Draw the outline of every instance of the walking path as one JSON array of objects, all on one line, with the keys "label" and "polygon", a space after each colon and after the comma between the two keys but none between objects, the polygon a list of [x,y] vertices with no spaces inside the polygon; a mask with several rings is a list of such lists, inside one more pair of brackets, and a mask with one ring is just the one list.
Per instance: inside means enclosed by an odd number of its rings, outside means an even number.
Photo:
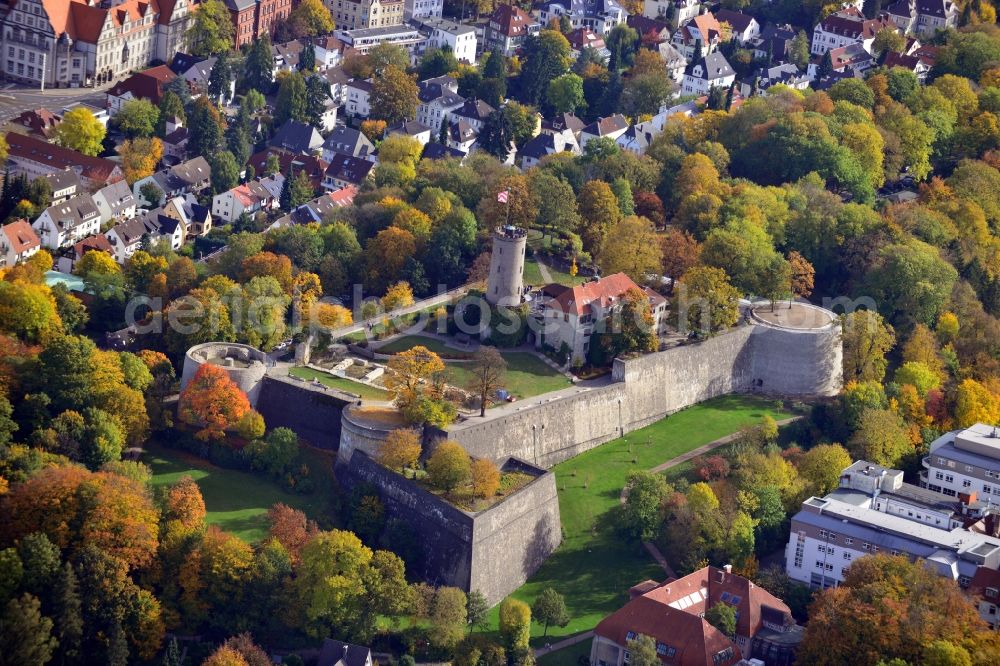
[{"label": "walking path", "polygon": [[535,649],[534,654],[536,659],[542,656],[591,639],[594,635],[594,631],[591,630],[575,635],[552,644],[546,644],[544,647]]},{"label": "walking path", "polygon": [[540,260],[536,256],[535,260],[544,283],[548,284],[553,282],[552,277],[546,264],[545,264]]},{"label": "walking path", "polygon": [[[647,470],[652,473],[659,473],[678,465],[691,460],[706,453],[736,440],[742,434],[738,431],[708,443],[666,461]],[[651,542],[643,542],[643,545],[661,568],[672,578],[678,577],[655,544]],[[796,416],[776,421],[779,427],[789,424],[804,417]],[[627,498],[627,488],[623,488],[619,497],[620,503],[624,504]]]}]

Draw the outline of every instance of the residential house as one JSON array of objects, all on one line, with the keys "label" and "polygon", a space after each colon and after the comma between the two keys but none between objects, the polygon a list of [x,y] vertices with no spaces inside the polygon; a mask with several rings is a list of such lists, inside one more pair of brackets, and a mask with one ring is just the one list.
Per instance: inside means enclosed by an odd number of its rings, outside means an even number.
[{"label": "residential house", "polygon": [[435,142],[432,142],[425,145],[421,155],[421,159],[437,160],[441,159],[456,158],[461,165],[469,154],[448,145]]},{"label": "residential house", "polygon": [[372,84],[370,80],[366,80],[350,79],[345,87],[347,103],[346,106],[348,115],[357,117],[366,118],[370,115],[371,111],[370,104],[370,96],[372,88]]},{"label": "residential house", "polygon": [[[851,77],[860,76],[862,72],[874,66],[875,62],[870,52],[860,43],[854,43],[844,46],[829,50],[833,73]],[[825,56],[813,56],[807,70],[809,77],[815,80],[818,75],[818,68]]]},{"label": "residential house", "polygon": [[871,46],[877,33],[884,28],[896,29],[895,25],[885,16],[874,19],[868,19],[859,11],[852,7],[829,15],[814,27],[811,45],[811,54],[816,55],[823,55],[828,51],[853,44],[860,43],[866,51],[871,51]]},{"label": "residential house", "polygon": [[625,117],[620,114],[614,114],[614,115],[601,118],[586,126],[580,131],[579,138],[579,142],[581,150],[585,150],[587,144],[591,139],[603,137],[607,137],[615,140],[628,129],[629,124]]},{"label": "residential house", "polygon": [[123,179],[122,169],[116,162],[103,158],[86,156],[76,151],[45,142],[30,136],[10,132],[5,136],[9,148],[8,163],[12,174],[24,174],[30,179],[63,171],[68,169],[74,171],[86,188],[95,189],[108,183]]},{"label": "residential house", "polygon": [[166,240],[173,251],[180,250],[186,238],[185,226],[182,221],[157,211],[151,211],[144,219],[144,223],[151,238],[157,241]]},{"label": "residential house", "polygon": [[[171,68],[177,75],[185,80],[193,94],[198,95],[207,94],[212,73],[218,58],[214,57],[198,58],[187,67],[182,66],[178,67],[176,56]],[[212,100],[217,103],[225,105],[231,102],[235,96],[235,80],[231,80],[227,91],[220,95],[218,99]]]},{"label": "residential house", "polygon": [[337,27],[346,30],[392,26],[397,26],[403,23],[404,15],[404,0],[360,0],[356,2],[352,0],[326,0]]},{"label": "residential house", "polygon": [[427,35],[426,48],[430,49],[435,48],[439,49],[446,48],[451,50],[458,61],[475,65],[478,45],[475,27],[436,17],[413,18],[411,22]]},{"label": "residential house", "polygon": [[[154,204],[162,203],[164,199],[168,199],[180,195],[190,193],[199,193],[210,186],[211,169],[206,159],[202,156],[198,156],[187,161],[157,172],[145,178],[136,181],[133,185],[133,193],[140,205],[147,203]],[[151,184],[163,194],[160,202],[149,202],[143,196],[141,190],[145,184]]]},{"label": "residential house", "polygon": [[93,200],[99,211],[102,225],[112,220],[122,221],[136,216],[137,201],[126,181],[120,181],[107,185],[94,193]]},{"label": "residential house", "polygon": [[404,20],[427,18],[441,17],[443,13],[443,0],[404,0]]},{"label": "residential house", "polygon": [[277,130],[274,136],[268,143],[271,148],[288,152],[307,155],[316,154],[325,141],[322,136],[315,128],[310,125],[289,119]]},{"label": "residential house", "polygon": [[50,206],[41,213],[31,225],[40,238],[42,246],[50,250],[56,250],[71,245],[88,236],[98,233],[101,225],[100,213],[90,194],[80,194],[70,199]]},{"label": "residential house", "polygon": [[110,88],[106,94],[107,108],[112,115],[117,113],[125,102],[135,99],[144,99],[158,106],[166,86],[178,76],[167,65],[159,65],[134,74]]},{"label": "residential house", "polygon": [[536,5],[536,12],[543,25],[547,25],[552,21],[564,16],[568,18],[573,28],[589,28],[602,35],[606,35],[615,27],[625,22],[626,13],[622,6],[615,0],[544,0],[541,5]]},{"label": "residential house", "polygon": [[284,180],[284,175],[276,174],[271,177],[249,181],[224,192],[218,194],[213,197],[211,211],[213,218],[223,220],[229,223],[235,222],[243,213],[252,216],[261,211],[268,211],[277,209]]},{"label": "residential house", "polygon": [[728,35],[730,39],[735,39],[741,46],[745,46],[760,35],[761,26],[753,16],[741,12],[725,9],[719,9],[713,14],[721,26],[728,26],[728,30],[723,29],[723,33]]},{"label": "residential house", "polygon": [[384,135],[389,136],[395,134],[405,135],[415,139],[421,143],[421,145],[425,145],[431,141],[432,135],[436,137],[439,136],[440,129],[434,130],[418,121],[406,120],[388,126]]},{"label": "residential house", "polygon": [[251,156],[249,162],[256,174],[269,174],[267,167],[268,158],[272,155],[277,159],[279,167],[276,171],[288,177],[295,177],[300,173],[305,173],[315,191],[321,187],[329,163],[316,156],[310,155],[294,154],[287,152],[268,148]]},{"label": "residential house", "polygon": [[757,60],[770,58],[770,62],[786,62],[790,56],[792,43],[798,34],[791,25],[775,25],[771,24],[765,26],[757,38],[751,40],[749,46],[753,51],[753,55]]},{"label": "residential house", "polygon": [[42,177],[48,181],[52,191],[51,204],[57,204],[85,191],[77,173],[71,170],[64,170],[47,174]]},{"label": "residential house", "polygon": [[891,69],[895,67],[900,67],[913,72],[921,84],[926,83],[929,74],[937,60],[939,47],[918,45],[911,52],[903,54],[890,51],[886,55],[883,64],[886,69]]},{"label": "residential house", "polygon": [[616,140],[617,145],[624,151],[632,153],[636,155],[643,155],[656,134],[653,127],[647,123],[643,123],[638,125],[632,125],[621,135]]},{"label": "residential house", "polygon": [[341,66],[327,68],[322,74],[326,80],[330,87],[330,97],[337,106],[343,107],[347,105],[347,86],[351,79]]},{"label": "residential house", "polygon": [[53,136],[55,129],[61,121],[61,117],[44,108],[25,111],[11,121],[11,123],[23,127],[31,134],[47,139]]},{"label": "residential house", "polygon": [[[197,236],[203,236],[211,230],[213,221],[212,214],[209,207],[201,205],[193,194],[188,193],[171,198],[162,206],[162,214],[180,221],[183,225],[185,238]],[[280,195],[280,191],[272,197],[276,198]]]},{"label": "residential house", "polygon": [[349,49],[348,45],[341,40],[334,36],[322,36],[314,39],[313,43],[316,56],[316,67],[318,71],[323,72],[332,68],[339,67],[342,63],[345,52]]},{"label": "residential house", "polygon": [[292,0],[224,0],[230,14],[234,28],[234,38],[236,49],[265,36],[273,36],[276,26],[287,19],[292,9]]},{"label": "residential house", "polygon": [[458,87],[457,81],[449,76],[442,76],[418,82],[418,102],[416,120],[429,128],[434,132],[439,132],[442,120],[464,105],[466,100],[457,93]]},{"label": "residential house", "polygon": [[182,126],[179,118],[176,118],[167,120],[167,132],[161,141],[163,148],[163,160],[165,164],[171,159],[175,163],[183,160],[187,153],[187,146],[189,139],[189,132],[187,128]]},{"label": "residential house", "polygon": [[957,4],[948,0],[899,0],[885,8],[883,12],[893,24],[905,33],[913,33],[923,35],[932,35],[937,31],[957,27],[960,10]]},{"label": "residential house", "polygon": [[512,4],[499,4],[490,16],[484,31],[484,51],[498,50],[507,57],[513,56],[521,47],[528,36],[538,34],[543,26],[528,14],[518,7]]},{"label": "residential house", "polygon": [[693,94],[698,95],[706,95],[714,88],[727,88],[735,81],[735,72],[721,52],[714,52],[706,56],[699,62],[693,63],[691,68],[684,76],[681,90],[683,95]]},{"label": "residential house", "polygon": [[371,650],[368,648],[327,638],[323,643],[316,662],[316,666],[372,666],[373,662]]},{"label": "residential house", "polygon": [[452,122],[463,120],[469,124],[477,133],[482,131],[483,125],[488,117],[496,110],[490,105],[485,102],[474,97],[469,97],[461,107],[450,112],[449,118]]},{"label": "residential house", "polygon": [[18,219],[0,227],[0,268],[7,268],[11,267],[35,254],[41,247],[41,240],[27,220]]},{"label": "residential house", "polygon": [[699,14],[701,9],[701,0],[646,0],[643,9],[643,15],[653,19],[669,21],[675,28],[685,24]]},{"label": "residential house", "polygon": [[295,72],[299,70],[299,59],[305,44],[299,40],[294,40],[284,43],[272,45],[272,56],[274,63],[274,70],[275,74],[282,72]]},{"label": "residential house", "polygon": [[[787,605],[780,599],[743,577],[732,573],[731,566],[720,567],[706,566],[682,577],[661,583],[646,581],[629,590],[630,600],[620,609],[602,620],[595,628],[589,663],[598,666],[626,666],[630,661],[629,642],[641,635],[650,637],[656,643],[656,652],[663,663],[681,666],[732,666],[737,664],[756,663],[772,666],[789,666],[793,663],[796,649],[803,636],[803,629],[796,624]],[[720,603],[735,609],[736,625],[734,636],[728,637],[705,619],[706,611]]]},{"label": "residential house", "polygon": [[591,48],[595,50],[606,63],[611,55],[602,36],[599,35],[589,28],[578,28],[566,35],[572,50],[571,55],[575,58],[579,57],[583,50],[587,48]]},{"label": "residential house", "polygon": [[104,234],[110,244],[112,255],[117,263],[123,264],[140,248],[143,237],[150,234],[145,221],[146,215],[121,222],[114,226]]},{"label": "residential house", "polygon": [[664,21],[638,14],[632,14],[627,17],[626,21],[627,25],[635,30],[639,34],[642,45],[648,48],[653,48],[660,44],[671,41],[673,30],[669,23]]},{"label": "residential house", "polygon": [[268,231],[275,229],[287,227],[296,224],[318,223],[336,210],[351,205],[358,191],[357,187],[352,185],[342,189],[326,193],[298,207],[288,214],[278,219],[269,227]]},{"label": "residential house", "polygon": [[992,630],[1000,630],[1000,571],[986,567],[979,566],[968,587],[968,592],[976,604],[981,618]]},{"label": "residential house", "polygon": [[322,182],[323,188],[327,191],[339,190],[352,186],[359,189],[373,174],[374,162],[346,155],[337,154],[330,162]]},{"label": "residential house", "polygon": [[715,52],[724,40],[721,25],[712,13],[707,13],[696,16],[677,30],[673,35],[672,44],[689,62],[700,49],[702,56]]},{"label": "residential house", "polygon": [[[545,286],[537,299],[532,302],[532,315],[536,320],[539,333],[535,339],[536,346],[548,345],[556,349],[566,349],[571,361],[585,361],[588,355],[592,335],[603,331],[612,317],[619,315],[623,296],[629,291],[635,289],[642,291],[625,273],[617,273],[573,287],[552,284]],[[660,320],[666,316],[666,300],[653,292],[646,292],[650,300],[654,331],[660,330]]]},{"label": "residential house", "polygon": [[687,64],[687,60],[681,52],[669,42],[662,42],[657,48],[659,54],[665,65],[669,77],[677,84],[682,83]]},{"label": "residential house", "polygon": [[322,145],[322,158],[329,163],[337,153],[370,160],[374,159],[375,145],[359,130],[340,125],[331,132]]},{"label": "residential house", "polygon": [[[921,487],[903,482],[903,472],[865,461],[858,461],[842,471],[838,488],[825,496],[807,498],[791,520],[789,541],[786,547],[786,572],[793,579],[816,588],[835,586],[843,582],[846,570],[860,557],[880,553],[922,560],[940,575],[955,580],[963,587],[968,586],[978,567],[1000,568],[1000,538],[983,531],[984,518],[994,522],[997,517],[989,503],[978,499],[977,485],[949,495],[933,490],[933,482]],[[967,442],[973,446],[989,437],[974,428]],[[943,447],[956,451],[955,457],[963,459],[966,452],[947,442]],[[949,474],[962,474],[946,466]],[[931,460],[939,457],[932,447]],[[956,469],[962,470],[965,464],[959,461]],[[938,488],[955,488],[953,483]],[[985,448],[996,447],[988,441]]]},{"label": "residential house", "polygon": [[586,124],[574,114],[570,113],[559,113],[549,119],[543,119],[541,126],[541,133],[560,133],[569,130],[577,140]]},{"label": "residential house", "polygon": [[461,119],[454,122],[449,123],[447,142],[448,147],[452,148],[466,154],[470,152],[478,137],[478,133],[465,119]]},{"label": "residential house", "polygon": [[579,155],[581,150],[573,131],[567,128],[560,132],[543,132],[528,140],[518,152],[518,158],[521,162],[521,170],[527,170],[537,165],[545,156],[557,153],[568,152],[574,155]]},{"label": "residential house", "polygon": [[[809,87],[812,79],[807,73],[802,73],[795,64],[788,63],[762,68],[756,72],[752,80],[756,80],[756,94],[764,94],[772,86],[780,84],[796,90],[804,90]],[[753,85],[744,81],[739,87],[741,95],[748,98],[753,91]]]},{"label": "residential house", "polygon": [[55,260],[54,266],[59,273],[70,274],[78,261],[88,252],[93,251],[101,251],[113,255],[112,247],[105,236],[101,234],[95,234],[75,243],[68,249],[63,251]]}]

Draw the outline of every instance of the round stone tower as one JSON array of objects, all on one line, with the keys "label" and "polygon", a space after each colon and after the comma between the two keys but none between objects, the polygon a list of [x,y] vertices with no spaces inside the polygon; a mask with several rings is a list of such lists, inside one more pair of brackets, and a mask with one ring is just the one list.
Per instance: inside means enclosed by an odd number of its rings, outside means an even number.
[{"label": "round stone tower", "polygon": [[511,225],[496,228],[494,233],[487,287],[486,300],[493,305],[517,305],[521,303],[523,290],[523,275],[527,230]]}]

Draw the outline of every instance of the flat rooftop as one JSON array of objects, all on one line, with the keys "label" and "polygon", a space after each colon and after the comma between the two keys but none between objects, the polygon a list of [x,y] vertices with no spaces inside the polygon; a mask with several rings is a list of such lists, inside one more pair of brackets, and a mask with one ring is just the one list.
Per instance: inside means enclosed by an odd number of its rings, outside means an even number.
[{"label": "flat rooftop", "polygon": [[835,317],[831,312],[813,305],[798,302],[776,301],[772,309],[771,304],[756,303],[752,309],[753,317],[760,322],[777,327],[796,330],[816,330],[824,328],[835,322]]}]

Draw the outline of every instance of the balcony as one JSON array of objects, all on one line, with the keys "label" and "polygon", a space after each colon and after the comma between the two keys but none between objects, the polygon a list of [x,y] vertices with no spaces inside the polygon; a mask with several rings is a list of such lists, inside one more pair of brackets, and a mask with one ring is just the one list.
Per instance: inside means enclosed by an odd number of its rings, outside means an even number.
[{"label": "balcony", "polygon": [[926,456],[922,458],[921,462],[922,466],[926,469],[930,469],[931,468],[930,461],[930,456]]}]

